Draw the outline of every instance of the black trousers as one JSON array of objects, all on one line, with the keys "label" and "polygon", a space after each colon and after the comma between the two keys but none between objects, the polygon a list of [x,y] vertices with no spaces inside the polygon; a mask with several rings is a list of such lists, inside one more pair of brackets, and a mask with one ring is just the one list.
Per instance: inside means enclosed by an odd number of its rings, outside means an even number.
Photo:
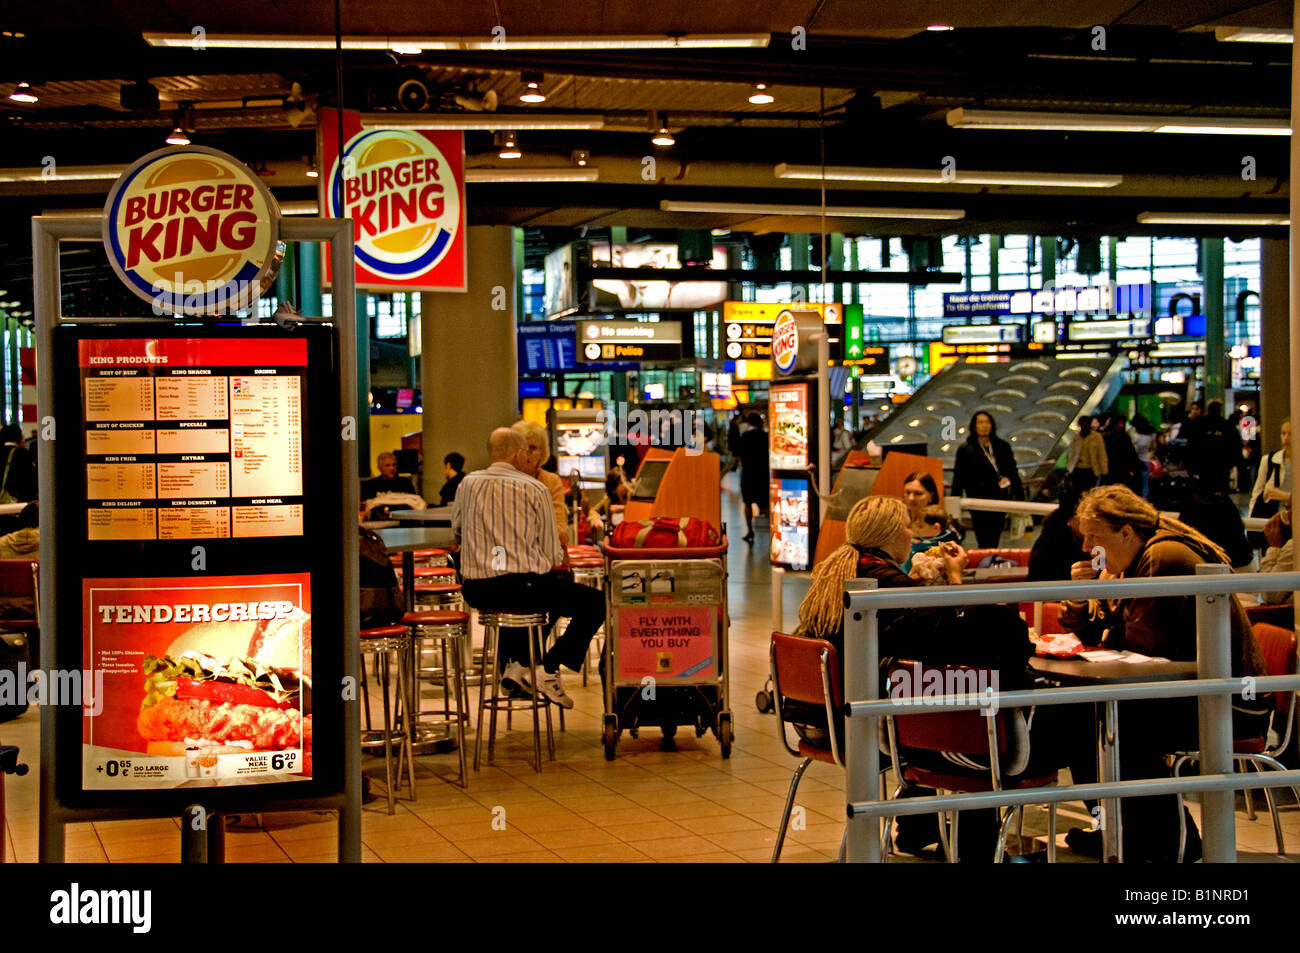
[{"label": "black trousers", "polygon": [[998,548],[1000,540],[1006,521],[1006,514],[993,512],[972,511],[970,516],[978,548]]},{"label": "black trousers", "polygon": [[[600,590],[574,582],[568,574],[555,572],[547,574],[507,574],[486,579],[465,579],[462,584],[465,601],[479,611],[546,612],[549,616],[548,634],[560,617],[570,618],[570,623],[565,632],[545,654],[540,663],[548,672],[555,672],[561,663],[576,671],[580,671],[592,639],[604,621],[605,609],[604,597]],[[529,656],[525,629],[501,628],[498,650],[498,665],[515,660],[527,666]]]}]

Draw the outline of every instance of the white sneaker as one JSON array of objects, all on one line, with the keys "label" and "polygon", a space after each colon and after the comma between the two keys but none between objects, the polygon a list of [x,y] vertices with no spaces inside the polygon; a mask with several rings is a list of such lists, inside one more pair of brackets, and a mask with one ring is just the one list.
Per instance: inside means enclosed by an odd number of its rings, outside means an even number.
[{"label": "white sneaker", "polygon": [[501,687],[508,692],[522,690],[528,681],[528,670],[517,661],[511,661],[506,664],[501,676]]},{"label": "white sneaker", "polygon": [[548,673],[544,671],[539,671],[538,678],[538,687],[549,700],[567,709],[574,708],[574,703],[571,697],[567,695],[562,686],[559,673]]}]

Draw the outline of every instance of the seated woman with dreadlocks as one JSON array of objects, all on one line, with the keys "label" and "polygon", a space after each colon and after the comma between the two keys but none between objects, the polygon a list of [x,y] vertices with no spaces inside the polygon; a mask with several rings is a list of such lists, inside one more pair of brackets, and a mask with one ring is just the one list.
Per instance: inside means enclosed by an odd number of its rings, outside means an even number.
[{"label": "seated woman with dreadlocks", "polygon": [[[989,605],[967,608],[917,608],[882,610],[877,614],[882,671],[893,659],[915,660],[927,665],[968,665],[993,670],[996,691],[1031,687],[1026,661],[1033,652],[1026,626],[1013,608]],[[874,578],[881,587],[923,586],[923,581],[902,571],[901,563],[909,557],[913,537],[909,512],[900,499],[884,496],[870,496],[856,503],[846,519],[846,541],[815,568],[810,591],[799,607],[799,635],[825,639],[835,645],[843,665],[843,590],[845,579]],[[991,858],[998,827],[997,812],[990,810],[964,812],[959,827],[959,854],[969,860]],[[917,853],[940,840],[935,814],[899,817],[895,844],[902,851]],[[988,777],[987,758],[981,766],[962,756],[917,751],[905,753],[909,762],[944,774],[968,774]],[[948,543],[942,548],[944,568],[950,583],[959,584],[967,556],[958,544]],[[1030,761],[1007,775],[1052,768],[1056,756],[1045,743],[1030,745]],[[814,730],[797,726],[808,744],[826,744]],[[913,786],[903,796],[929,795],[934,792]],[[1034,726],[1032,710],[1026,720]]]},{"label": "seated woman with dreadlocks", "polygon": [[[1076,562],[1071,569],[1072,579],[1138,578],[1194,574],[1199,563],[1230,565],[1226,552],[1202,533],[1177,519],[1161,516],[1153,506],[1124,485],[1107,485],[1086,492],[1076,510],[1085,551],[1105,558]],[[1059,621],[1087,643],[1180,661],[1197,660],[1196,597],[1191,596],[1062,602]],[[1167,776],[1165,754],[1197,749],[1197,702],[1192,698],[1120,703],[1120,776],[1126,780]],[[1173,862],[1178,856],[1180,822],[1175,795],[1122,799],[1125,861]],[[1234,594],[1229,611],[1233,678],[1265,674],[1262,656],[1243,607]],[[1244,739],[1266,736],[1272,704],[1263,694],[1257,699],[1232,698],[1234,737]],[[1076,851],[1100,851],[1099,835],[1072,829],[1066,840]],[[1187,813],[1184,862],[1194,861],[1200,854],[1199,834]],[[1082,757],[1070,765],[1076,784],[1095,780],[1095,760]]]}]

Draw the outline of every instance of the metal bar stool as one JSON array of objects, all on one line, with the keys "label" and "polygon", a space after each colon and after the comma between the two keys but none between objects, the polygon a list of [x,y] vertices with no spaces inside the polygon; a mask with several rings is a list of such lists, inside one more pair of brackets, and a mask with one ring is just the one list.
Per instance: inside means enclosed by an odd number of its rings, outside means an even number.
[{"label": "metal bar stool", "polygon": [[[594,547],[569,547],[569,562],[575,582],[603,591],[606,572],[604,559]],[[582,674],[582,685],[587,687],[590,653],[590,648],[597,648],[597,640],[593,639],[586,656],[584,656]],[[604,632],[602,627],[599,634]]]},{"label": "metal bar stool", "polygon": [[[465,744],[465,730],[469,717],[469,695],[463,662],[463,643],[468,639],[469,615],[463,611],[445,610],[423,610],[404,614],[403,624],[410,626],[414,649],[415,664],[414,677],[416,705],[411,709],[410,727],[412,735],[418,737],[422,728],[446,727],[450,730],[454,724],[459,754],[460,768],[459,782],[463,788],[468,786]],[[420,700],[419,682],[423,681],[441,682],[443,697],[442,715],[424,712]],[[425,667],[422,661],[425,640],[436,641],[441,651],[442,667]],[[455,707],[454,714],[452,710],[453,696]]]},{"label": "metal bar stool", "polygon": [[[493,761],[497,711],[531,710],[533,718],[534,769],[541,773],[541,755],[539,709],[545,709],[547,741],[549,760],[555,759],[554,740],[550,709],[551,703],[540,691],[534,690],[526,701],[502,693],[500,672],[497,663],[500,628],[526,628],[529,651],[529,672],[533,686],[537,686],[538,654],[549,619],[547,613],[496,611],[492,612],[480,611],[477,616],[484,629],[483,665],[480,670],[479,699],[474,769],[479,770],[485,711],[491,711],[488,735],[488,762]],[[492,688],[491,695],[486,695],[489,684]]]},{"label": "metal bar stool", "polygon": [[[445,567],[450,566],[449,550],[433,548],[414,550],[412,554],[414,565],[418,567]],[[401,554],[391,554],[390,561],[396,569],[401,569]]]},{"label": "metal bar stool", "polygon": [[[405,694],[408,677],[408,658],[411,647],[410,633],[405,625],[390,625],[360,630],[360,646],[362,661],[364,704],[367,734],[382,736],[362,739],[362,749],[382,745],[384,752],[389,814],[395,814],[395,778],[400,781],[403,756],[408,766],[410,799],[416,799],[410,719],[402,718],[405,707]],[[383,663],[378,668],[384,715],[384,727],[382,732],[371,732],[370,727],[369,697],[364,678],[365,655],[373,655]],[[396,696],[391,707],[389,698],[389,661],[394,652],[397,657]],[[392,762],[392,745],[396,741],[400,744],[395,777]],[[400,731],[393,726],[400,720],[402,724]]]}]

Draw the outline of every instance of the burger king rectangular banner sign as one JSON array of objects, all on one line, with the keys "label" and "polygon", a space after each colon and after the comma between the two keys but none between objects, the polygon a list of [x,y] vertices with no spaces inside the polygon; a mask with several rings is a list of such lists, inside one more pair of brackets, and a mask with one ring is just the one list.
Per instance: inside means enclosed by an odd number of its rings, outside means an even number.
[{"label": "burger king rectangular banner sign", "polygon": [[[321,165],[329,174],[320,180],[322,215],[335,218],[351,218],[354,223],[356,285],[359,289],[398,291],[466,291],[467,273],[463,135],[460,131],[400,130],[362,130],[359,112],[343,111],[344,147],[340,161],[337,112],[321,109]],[[324,282],[330,283],[328,254]]]}]

